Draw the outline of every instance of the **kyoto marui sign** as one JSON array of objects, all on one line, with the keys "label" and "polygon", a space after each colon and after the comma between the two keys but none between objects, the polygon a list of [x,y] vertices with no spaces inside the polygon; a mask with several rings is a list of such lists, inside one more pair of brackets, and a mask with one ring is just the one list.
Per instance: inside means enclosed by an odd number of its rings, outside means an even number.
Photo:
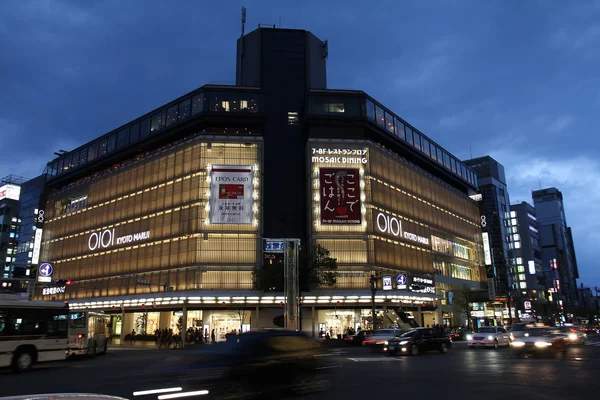
[{"label": "kyoto marui sign", "polygon": [[383,212],[379,212],[376,217],[376,224],[377,228],[381,233],[385,233],[394,237],[401,238],[424,245],[429,246],[430,244],[430,239],[407,231],[403,230],[402,223],[401,219],[387,214]]},{"label": "kyoto marui sign", "polygon": [[88,238],[88,247],[90,251],[109,248],[115,245],[119,245],[150,239],[150,230],[138,233],[125,235],[117,237],[115,234],[115,229],[106,229],[101,231],[91,233]]}]

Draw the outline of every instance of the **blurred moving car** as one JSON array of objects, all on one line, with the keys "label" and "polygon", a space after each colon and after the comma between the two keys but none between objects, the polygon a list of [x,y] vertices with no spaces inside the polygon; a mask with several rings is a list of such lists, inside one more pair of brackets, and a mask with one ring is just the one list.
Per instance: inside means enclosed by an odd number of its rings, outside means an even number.
[{"label": "blurred moving car", "polygon": [[436,329],[430,328],[417,328],[405,332],[388,341],[384,347],[384,351],[391,355],[406,354],[414,356],[427,351],[438,351],[444,354],[451,348],[452,343],[448,334]]},{"label": "blurred moving car", "polygon": [[509,347],[511,339],[509,333],[505,328],[496,326],[488,326],[479,328],[475,333],[467,335],[468,346],[469,348],[478,347],[492,347],[497,349],[501,346]]},{"label": "blurred moving car", "polygon": [[451,331],[450,334],[452,341],[466,341],[468,335],[473,333],[472,331],[466,328],[459,328]]},{"label": "blurred moving car", "polygon": [[567,344],[576,344],[585,345],[587,340],[587,334],[583,331],[574,326],[562,326],[557,328],[558,331],[568,337]]},{"label": "blurred moving car", "polygon": [[387,344],[387,342],[396,336],[406,331],[405,329],[383,329],[379,330],[372,331],[372,335],[365,338],[362,342],[362,346],[371,347],[375,350],[380,349]]},{"label": "blurred moving car", "polygon": [[355,345],[360,346],[364,340],[366,338],[375,334],[373,330],[362,330],[360,331],[359,331],[354,335],[347,336],[344,340],[349,344],[351,345]]},{"label": "blurred moving car", "polygon": [[329,386],[328,372],[336,366],[334,358],[327,353],[320,344],[301,332],[282,330],[263,330],[243,333],[230,342],[208,346],[200,350],[186,353],[182,362],[168,369],[157,370],[151,380],[153,387],[139,388],[139,392],[150,392],[164,388],[181,387],[185,393],[206,392],[208,398],[245,399],[257,397],[262,398],[278,398],[288,393],[301,394],[324,390]]},{"label": "blurred moving car", "polygon": [[523,336],[511,342],[511,347],[515,355],[532,354],[543,354],[566,353],[567,347],[568,337],[557,329],[549,328],[527,328],[525,331]]},{"label": "blurred moving car", "polygon": [[88,393],[52,393],[50,394],[43,394],[23,395],[4,397],[0,397],[0,400],[59,400],[63,399],[74,400],[127,400],[126,398],[108,395]]}]

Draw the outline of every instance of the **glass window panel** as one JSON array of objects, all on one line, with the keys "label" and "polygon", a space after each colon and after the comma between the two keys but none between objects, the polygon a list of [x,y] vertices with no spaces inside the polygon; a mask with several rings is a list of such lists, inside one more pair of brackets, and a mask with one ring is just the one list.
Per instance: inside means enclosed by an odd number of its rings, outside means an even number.
[{"label": "glass window panel", "polygon": [[79,164],[79,152],[75,152],[72,157],[72,167],[77,167]]},{"label": "glass window panel", "polygon": [[81,149],[79,156],[79,164],[81,165],[87,162],[88,156],[88,149],[86,148],[82,150]]},{"label": "glass window panel", "polygon": [[202,92],[201,94],[195,95],[192,99],[192,115],[196,114],[203,111],[204,107],[204,98]]},{"label": "glass window panel", "polygon": [[443,162],[443,154],[442,150],[438,147],[436,145],[436,150],[437,160],[441,165]]},{"label": "glass window panel", "polygon": [[426,155],[430,156],[431,152],[430,151],[430,143],[427,138],[422,137],[422,150]]},{"label": "glass window panel", "polygon": [[108,145],[108,141],[106,138],[99,140],[98,152],[98,156],[100,156],[106,154]]},{"label": "glass window panel", "polygon": [[383,108],[382,108],[377,105],[375,107],[375,116],[376,122],[379,126],[384,127],[385,127],[385,117]]},{"label": "glass window panel", "polygon": [[452,171],[456,173],[457,169],[457,164],[455,159],[453,158],[451,158],[451,167]]},{"label": "glass window panel", "polygon": [[375,121],[375,117],[374,104],[373,102],[367,99],[365,99],[366,114],[367,118],[373,121]]},{"label": "glass window panel", "polygon": [[109,135],[108,142],[107,152],[113,152],[116,148],[117,135],[115,134],[110,136]]},{"label": "glass window panel", "polygon": [[165,112],[164,110],[162,111],[157,113],[152,116],[152,120],[150,129],[150,133],[152,134],[156,133],[161,130],[162,130],[165,124]]},{"label": "glass window panel", "polygon": [[412,129],[407,126],[405,126],[406,136],[406,141],[410,144],[412,145],[413,143],[413,134]]},{"label": "glass window panel", "polygon": [[140,136],[140,125],[141,124],[137,123],[131,126],[129,139],[130,143],[132,143],[138,140]]},{"label": "glass window panel", "polygon": [[71,162],[72,156],[70,155],[66,157],[65,156],[63,168],[66,171],[70,169],[71,167]]},{"label": "glass window panel", "polygon": [[385,116],[386,128],[389,132],[394,133],[395,131],[394,119],[393,115],[388,112],[385,112]]},{"label": "glass window panel", "polygon": [[191,103],[191,99],[187,99],[179,103],[179,105],[178,116],[179,120],[183,120],[189,118],[190,114]]},{"label": "glass window panel", "polygon": [[167,110],[166,121],[166,126],[168,127],[173,125],[177,123],[178,121],[178,106],[176,105],[171,107]]},{"label": "glass window panel", "polygon": [[[126,128],[120,131],[119,131],[117,139],[117,147],[120,148],[125,147],[129,142],[129,130],[130,129]],[[139,130],[139,125],[138,128]]]},{"label": "glass window panel", "polygon": [[445,151],[443,155],[444,157],[444,166],[447,166],[445,167],[450,168],[450,157],[448,153],[446,152]]},{"label": "glass window panel", "polygon": [[403,140],[405,140],[405,134],[404,125],[400,120],[396,119],[395,120],[396,127],[395,132],[396,136],[397,136]]},{"label": "glass window panel", "polygon": [[413,131],[413,136],[414,142],[413,144],[416,149],[421,150],[421,138],[420,134],[415,131]]},{"label": "glass window panel", "polygon": [[88,160],[90,161],[96,158],[97,157],[98,143],[99,142],[95,142],[91,144],[88,149]]},{"label": "glass window panel", "polygon": [[150,131],[151,122],[150,118],[146,118],[146,119],[142,121],[140,131],[140,138],[143,138],[149,135]]}]

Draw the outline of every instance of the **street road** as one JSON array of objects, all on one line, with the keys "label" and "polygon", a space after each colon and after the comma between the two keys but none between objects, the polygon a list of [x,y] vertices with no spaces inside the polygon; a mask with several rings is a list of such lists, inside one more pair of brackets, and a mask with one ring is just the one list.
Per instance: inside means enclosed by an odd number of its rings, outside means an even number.
[{"label": "street road", "polygon": [[[390,357],[374,354],[362,348],[343,348],[339,360],[339,367],[333,377],[333,386],[327,392],[301,397],[307,399],[328,399],[387,398],[410,397],[424,399],[459,398],[490,399],[572,399],[597,398],[600,388],[600,338],[597,343],[572,348],[566,358],[534,358],[514,359],[508,350],[467,349],[464,344],[458,343],[445,355],[434,352],[416,357]],[[83,359],[36,366],[33,370],[23,374],[0,371],[0,395],[9,395],[60,392],[91,392],[109,394],[132,398],[133,391],[153,388],[152,376],[163,368],[183,363],[184,358],[195,355],[193,350],[114,349],[107,354],[93,359]]]}]

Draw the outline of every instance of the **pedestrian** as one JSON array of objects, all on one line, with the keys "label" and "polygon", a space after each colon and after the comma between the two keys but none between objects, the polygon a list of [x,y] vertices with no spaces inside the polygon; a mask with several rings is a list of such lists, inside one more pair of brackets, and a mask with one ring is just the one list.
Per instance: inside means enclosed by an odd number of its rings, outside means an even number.
[{"label": "pedestrian", "polygon": [[211,343],[215,343],[216,342],[216,338],[215,329],[213,329],[211,333]]},{"label": "pedestrian", "polygon": [[135,343],[135,338],[136,332],[134,328],[131,333],[131,339],[130,337],[131,343],[133,346]]}]

